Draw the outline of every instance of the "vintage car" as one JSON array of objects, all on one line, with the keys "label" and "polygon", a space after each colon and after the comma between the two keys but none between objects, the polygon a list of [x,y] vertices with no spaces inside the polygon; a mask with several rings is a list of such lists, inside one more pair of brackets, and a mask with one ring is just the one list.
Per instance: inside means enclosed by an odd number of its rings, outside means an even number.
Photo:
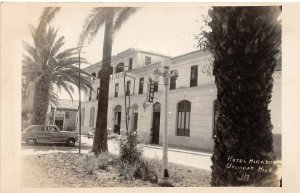
[{"label": "vintage car", "polygon": [[78,140],[78,133],[69,131],[62,131],[55,125],[31,125],[23,131],[21,137],[22,141],[23,141],[30,145],[33,145],[37,143],[64,143],[69,146],[74,146],[75,144]]}]

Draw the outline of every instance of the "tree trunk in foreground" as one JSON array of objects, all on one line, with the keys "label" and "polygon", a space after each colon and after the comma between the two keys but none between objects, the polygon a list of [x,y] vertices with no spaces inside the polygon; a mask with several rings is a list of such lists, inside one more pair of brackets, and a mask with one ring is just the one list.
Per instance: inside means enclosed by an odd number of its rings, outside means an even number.
[{"label": "tree trunk in foreground", "polygon": [[219,115],[216,125],[216,136],[212,160],[212,186],[278,186],[279,182],[275,173],[277,168],[273,161],[276,159],[273,151],[273,140],[271,118],[268,106],[271,100],[273,84],[273,80],[272,76],[276,65],[276,61],[275,56],[278,52],[281,39],[281,28],[276,19],[280,10],[278,7],[214,7],[210,15],[212,19],[209,25],[213,30],[206,35],[215,59],[214,64],[214,69],[215,81],[217,89],[217,101],[219,105]]},{"label": "tree trunk in foreground", "polygon": [[108,151],[107,142],[107,114],[108,108],[109,86],[110,73],[111,57],[112,50],[113,34],[113,15],[106,20],[105,27],[104,39],[103,52],[102,66],[100,72],[100,90],[98,102],[98,109],[97,114],[96,127],[92,150],[96,155],[102,152]]},{"label": "tree trunk in foreground", "polygon": [[31,123],[33,125],[46,124],[46,120],[48,107],[49,103],[49,95],[50,83],[49,78],[47,75],[43,75],[39,81],[35,84],[34,90],[33,109],[33,115]]}]

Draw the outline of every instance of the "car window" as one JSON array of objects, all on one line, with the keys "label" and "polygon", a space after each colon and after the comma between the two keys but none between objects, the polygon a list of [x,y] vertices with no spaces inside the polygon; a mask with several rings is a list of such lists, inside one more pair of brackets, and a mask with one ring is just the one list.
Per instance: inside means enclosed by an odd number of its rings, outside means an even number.
[{"label": "car window", "polygon": [[39,131],[46,132],[47,130],[48,129],[44,126],[43,126],[41,127],[40,127]]},{"label": "car window", "polygon": [[49,127],[49,131],[52,132],[57,132],[57,128],[53,127]]}]

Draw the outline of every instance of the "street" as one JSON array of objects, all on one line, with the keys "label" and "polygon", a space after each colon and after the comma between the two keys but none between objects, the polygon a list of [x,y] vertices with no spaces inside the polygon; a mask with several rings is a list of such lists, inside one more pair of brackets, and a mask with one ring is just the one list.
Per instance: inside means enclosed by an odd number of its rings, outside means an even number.
[{"label": "street", "polygon": [[[169,149],[168,154],[169,158],[169,162],[190,166],[198,168],[210,170],[211,161],[210,158],[211,158],[210,154],[204,154],[196,152],[184,151],[180,151]],[[21,156],[30,155],[45,154],[50,153],[65,152],[69,152],[78,153],[78,143],[73,147],[68,147],[63,144],[51,145],[53,144],[39,144],[32,146],[30,146],[24,143],[21,148]],[[162,149],[159,147],[153,147],[146,145],[144,148],[144,154],[146,157],[153,158],[162,159]],[[86,135],[82,135],[81,140],[81,153],[87,153],[91,151],[92,147],[93,139],[88,139]],[[109,152],[114,154],[118,154],[118,145],[115,141],[109,140],[108,145]]]}]

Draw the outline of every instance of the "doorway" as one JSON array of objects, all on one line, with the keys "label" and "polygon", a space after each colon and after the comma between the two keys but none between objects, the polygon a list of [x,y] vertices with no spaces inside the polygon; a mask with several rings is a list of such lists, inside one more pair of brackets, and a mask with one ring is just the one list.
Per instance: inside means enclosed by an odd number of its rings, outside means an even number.
[{"label": "doorway", "polygon": [[120,135],[121,118],[121,106],[119,105],[117,105],[114,110],[114,127],[113,132]]},{"label": "doorway", "polygon": [[153,144],[159,144],[159,140],[160,124],[160,115],[161,107],[160,102],[159,104],[158,102],[153,105],[153,115],[152,126],[150,134],[150,143]]}]

